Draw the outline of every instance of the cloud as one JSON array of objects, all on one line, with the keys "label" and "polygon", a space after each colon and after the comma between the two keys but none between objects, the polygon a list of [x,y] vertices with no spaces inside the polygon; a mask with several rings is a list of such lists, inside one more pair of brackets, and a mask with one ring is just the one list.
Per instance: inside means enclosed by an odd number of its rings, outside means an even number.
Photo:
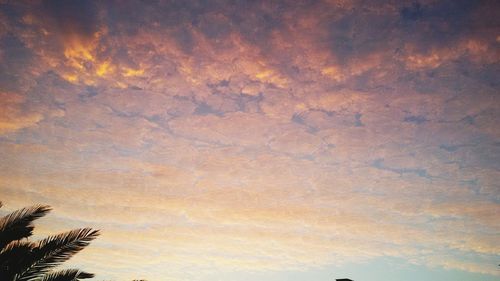
[{"label": "cloud", "polygon": [[22,111],[22,104],[25,100],[23,96],[10,93],[0,93],[0,105],[2,108],[2,114],[0,114],[0,134],[15,131],[27,127],[33,126],[43,118],[41,115],[35,112],[27,113]]},{"label": "cloud", "polygon": [[216,272],[305,269],[347,262],[363,262],[390,255],[414,263],[495,275],[499,273],[483,265],[498,261],[498,203],[499,107],[496,77],[498,37],[493,27],[495,4],[442,1],[406,3],[360,3],[348,1],[321,1],[297,3],[173,1],[116,3],[43,1],[35,3],[14,2],[3,4],[0,14],[0,108],[0,192],[8,210],[39,202],[53,205],[55,212],[39,225],[39,236],[85,225],[103,229],[103,237],[72,263],[93,270],[104,278],[126,279],[138,272],[149,280],[199,280]]}]

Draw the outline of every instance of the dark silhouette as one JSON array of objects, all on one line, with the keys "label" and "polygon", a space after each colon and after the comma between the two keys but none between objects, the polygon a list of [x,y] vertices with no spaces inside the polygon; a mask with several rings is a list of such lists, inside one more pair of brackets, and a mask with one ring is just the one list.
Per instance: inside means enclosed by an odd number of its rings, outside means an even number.
[{"label": "dark silhouette", "polygon": [[94,239],[99,235],[99,231],[88,228],[76,229],[71,231],[48,237],[42,240],[33,242],[28,239],[32,234],[34,229],[33,221],[46,215],[51,209],[49,206],[41,205],[34,206],[15,211],[0,219],[0,280],[5,281],[29,281],[33,280],[42,281],[76,281],[94,277],[93,274],[84,272],[77,269],[70,269],[53,271],[53,269],[67,260],[87,246]]}]

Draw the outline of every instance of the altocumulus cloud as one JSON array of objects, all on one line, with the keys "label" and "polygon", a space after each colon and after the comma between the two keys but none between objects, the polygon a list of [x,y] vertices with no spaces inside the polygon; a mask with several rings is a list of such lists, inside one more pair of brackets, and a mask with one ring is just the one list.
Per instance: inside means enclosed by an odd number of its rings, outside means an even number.
[{"label": "altocumulus cloud", "polygon": [[41,226],[41,235],[83,224],[104,229],[101,239],[71,262],[93,271],[104,278],[125,279],[139,274],[151,280],[202,280],[214,272],[286,270],[373,260],[385,256],[402,258],[412,263],[498,275],[500,192],[500,146],[498,80],[499,47],[497,5],[494,1],[423,1],[414,3],[358,1],[157,1],[153,2],[37,1],[0,3],[0,186],[2,199],[11,210],[32,203],[50,204],[58,211]]}]

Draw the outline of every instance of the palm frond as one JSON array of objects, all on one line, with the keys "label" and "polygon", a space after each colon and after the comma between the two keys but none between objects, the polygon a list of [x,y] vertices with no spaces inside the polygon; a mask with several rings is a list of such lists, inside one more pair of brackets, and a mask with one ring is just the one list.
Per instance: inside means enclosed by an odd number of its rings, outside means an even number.
[{"label": "palm frond", "polygon": [[36,205],[36,206],[25,208],[15,211],[4,217],[0,219],[0,249],[2,249],[8,244],[13,241],[31,236],[34,228],[32,222],[37,219],[47,214],[51,209],[49,206],[41,205]]},{"label": "palm frond", "polygon": [[95,277],[94,276],[94,274],[83,272],[79,270],[75,269],[65,269],[67,270],[62,270],[53,272],[49,274],[45,275],[42,281],[77,281],[81,279],[86,279]]},{"label": "palm frond", "polygon": [[88,228],[74,230],[49,237],[38,242],[32,251],[33,253],[33,257],[32,264],[23,272],[19,276],[18,281],[28,281],[42,277],[54,267],[66,261],[84,248],[99,235],[99,230],[95,230]]},{"label": "palm frond", "polygon": [[26,241],[14,241],[10,243],[0,251],[0,280],[12,280],[16,274],[23,271],[31,265],[31,259],[32,251],[35,246],[34,243]]}]

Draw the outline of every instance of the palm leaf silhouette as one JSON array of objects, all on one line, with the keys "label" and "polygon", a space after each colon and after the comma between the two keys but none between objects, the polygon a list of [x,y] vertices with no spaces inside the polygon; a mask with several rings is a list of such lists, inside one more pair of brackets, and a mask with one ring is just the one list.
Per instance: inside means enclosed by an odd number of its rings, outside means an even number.
[{"label": "palm leaf silhouette", "polygon": [[57,266],[66,261],[84,248],[99,235],[99,231],[88,228],[74,230],[64,233],[49,237],[38,242],[32,251],[33,253],[32,260],[32,264],[18,276],[18,281],[28,281],[34,278],[38,278],[49,272],[52,268]]},{"label": "palm leaf silhouette", "polygon": [[94,274],[83,272],[79,270],[75,269],[68,269],[64,270],[56,271],[46,275],[42,280],[43,281],[77,281],[81,279],[86,279],[95,277],[94,276]]},{"label": "palm leaf silhouette", "polygon": [[32,258],[32,251],[34,247],[33,243],[25,241],[13,241],[0,251],[0,280],[11,280],[15,277],[19,270],[19,269],[26,268],[30,265],[30,261]]},{"label": "palm leaf silhouette", "polygon": [[51,209],[49,206],[41,205],[36,206],[30,207],[15,211],[8,215],[0,219],[0,249],[2,249],[8,244],[13,241],[31,236],[34,228],[33,221],[47,214]]},{"label": "palm leaf silhouette", "polygon": [[70,269],[52,272],[52,269],[69,259],[84,248],[99,235],[99,231],[88,228],[76,229],[71,231],[48,237],[37,242],[33,242],[22,239],[31,237],[34,228],[33,221],[47,214],[51,209],[49,206],[41,205],[20,209],[0,219],[0,281],[77,281],[81,279],[92,278],[93,274],[80,271],[76,269]]}]

